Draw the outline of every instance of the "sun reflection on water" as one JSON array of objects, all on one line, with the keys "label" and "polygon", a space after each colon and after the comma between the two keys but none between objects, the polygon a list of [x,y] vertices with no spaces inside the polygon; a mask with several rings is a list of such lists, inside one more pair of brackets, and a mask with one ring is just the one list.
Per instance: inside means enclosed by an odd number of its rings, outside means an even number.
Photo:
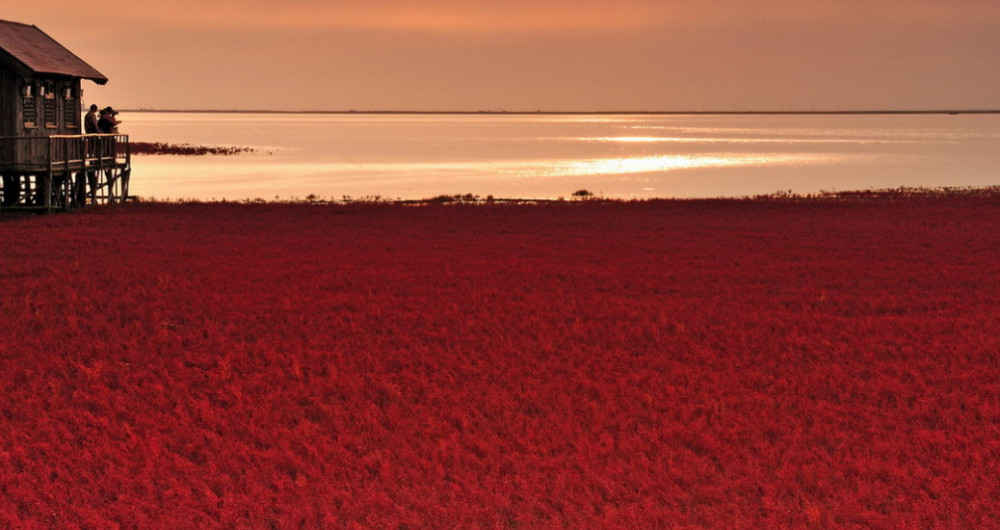
[{"label": "sun reflection on water", "polygon": [[549,166],[547,173],[551,176],[632,174],[703,168],[716,168],[755,165],[759,166],[793,164],[807,164],[827,160],[829,156],[809,154],[789,154],[783,155],[769,154],[760,156],[736,155],[710,156],[706,155],[668,155],[644,157],[627,157],[554,161]]},{"label": "sun reflection on water", "polygon": [[259,147],[260,152],[232,157],[134,157],[132,191],[141,196],[199,198],[231,198],[300,195],[380,195],[416,199],[439,193],[471,193],[524,197],[554,197],[585,185],[610,197],[659,196],[729,196],[785,190],[851,189],[908,185],[995,185],[1000,126],[994,116],[944,117],[777,117],[575,116],[354,116],[183,114],[138,113],[128,123],[134,140]]}]

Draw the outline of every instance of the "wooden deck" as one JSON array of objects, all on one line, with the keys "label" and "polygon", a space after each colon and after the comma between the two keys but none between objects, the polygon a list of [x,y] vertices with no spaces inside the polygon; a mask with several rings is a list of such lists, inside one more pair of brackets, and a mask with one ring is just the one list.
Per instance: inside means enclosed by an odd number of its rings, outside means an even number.
[{"label": "wooden deck", "polygon": [[68,210],[88,204],[100,204],[121,202],[129,199],[128,186],[131,169],[131,160],[128,136],[119,134],[102,134],[98,135],[57,135],[46,137],[0,137],[0,199],[0,210],[18,209],[47,211]]}]

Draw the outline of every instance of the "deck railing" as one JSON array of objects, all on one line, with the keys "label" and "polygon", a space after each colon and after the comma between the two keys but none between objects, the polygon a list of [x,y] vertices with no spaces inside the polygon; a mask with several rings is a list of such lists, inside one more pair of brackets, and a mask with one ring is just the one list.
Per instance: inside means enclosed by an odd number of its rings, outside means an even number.
[{"label": "deck railing", "polygon": [[88,202],[116,202],[128,199],[128,182],[131,169],[131,155],[128,135],[116,134],[96,134],[92,135],[55,135],[47,137],[0,137],[0,172],[4,179],[0,192],[4,207],[42,208],[50,211],[57,208],[68,209]]},{"label": "deck railing", "polygon": [[130,166],[130,149],[128,135],[116,134],[97,134],[95,135],[56,135],[45,137],[0,137],[0,170],[8,172],[34,173],[54,170],[58,171],[67,169],[71,171],[95,167]]}]

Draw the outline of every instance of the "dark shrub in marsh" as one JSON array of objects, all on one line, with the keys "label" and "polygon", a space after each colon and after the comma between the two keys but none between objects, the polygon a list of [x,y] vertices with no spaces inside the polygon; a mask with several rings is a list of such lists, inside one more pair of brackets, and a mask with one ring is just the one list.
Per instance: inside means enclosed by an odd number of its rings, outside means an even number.
[{"label": "dark shrub in marsh", "polygon": [[138,154],[165,155],[187,155],[192,156],[215,155],[234,155],[246,153],[254,153],[256,149],[249,147],[230,147],[208,146],[200,146],[188,144],[179,144],[136,142],[131,142],[131,154]]}]

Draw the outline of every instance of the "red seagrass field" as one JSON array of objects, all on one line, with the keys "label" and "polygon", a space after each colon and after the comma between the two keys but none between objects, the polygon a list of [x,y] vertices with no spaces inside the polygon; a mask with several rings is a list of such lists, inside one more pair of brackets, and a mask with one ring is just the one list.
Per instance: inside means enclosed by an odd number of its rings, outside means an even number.
[{"label": "red seagrass field", "polygon": [[451,205],[349,204],[131,204],[42,217],[0,219],[0,527],[15,528],[702,528],[998,528],[1000,512],[1000,194],[898,193],[833,198]]}]

